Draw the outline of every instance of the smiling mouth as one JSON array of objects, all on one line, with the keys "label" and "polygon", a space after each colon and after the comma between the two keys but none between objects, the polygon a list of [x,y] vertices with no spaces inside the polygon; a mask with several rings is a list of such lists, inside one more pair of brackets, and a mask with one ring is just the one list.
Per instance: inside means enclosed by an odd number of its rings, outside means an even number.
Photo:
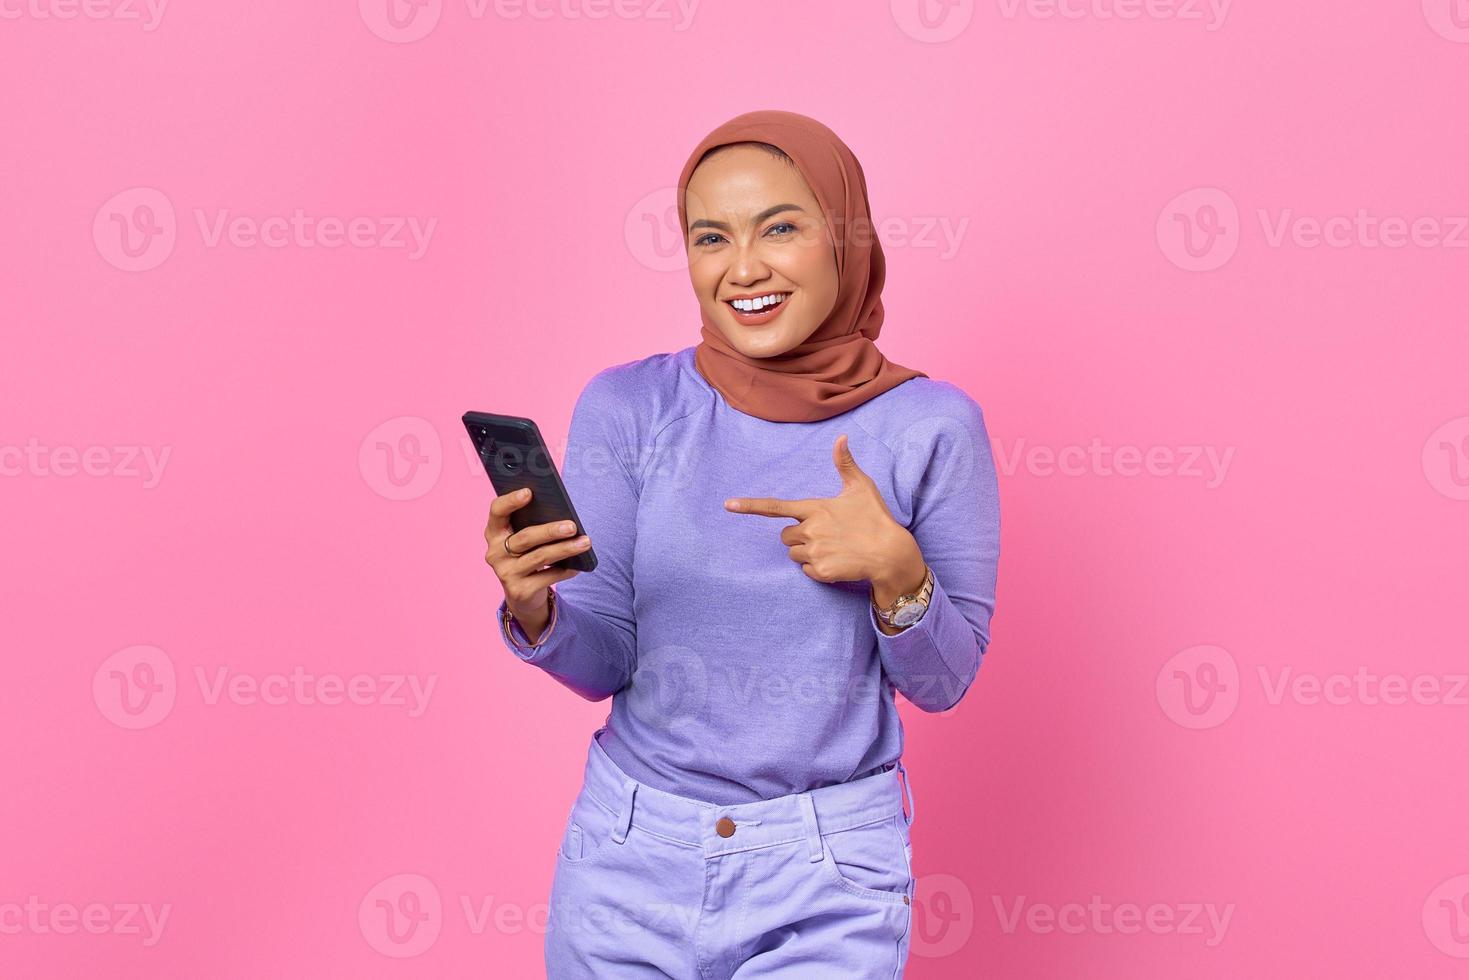
[{"label": "smiling mouth", "polygon": [[750,325],[761,325],[773,319],[785,308],[786,302],[791,294],[787,292],[775,292],[757,297],[724,301],[734,313],[737,322]]},{"label": "smiling mouth", "polygon": [[725,301],[738,312],[749,313],[756,313],[773,308],[781,304],[789,297],[790,293],[772,293],[757,298],[749,299],[738,299]]}]

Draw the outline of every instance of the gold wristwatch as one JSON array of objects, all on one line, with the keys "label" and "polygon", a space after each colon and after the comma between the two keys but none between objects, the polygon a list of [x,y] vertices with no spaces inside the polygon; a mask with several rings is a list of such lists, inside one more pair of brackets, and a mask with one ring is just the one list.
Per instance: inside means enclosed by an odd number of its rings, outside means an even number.
[{"label": "gold wristwatch", "polygon": [[914,624],[924,615],[930,601],[933,589],[933,576],[931,568],[925,565],[925,577],[917,592],[901,595],[887,608],[878,606],[873,595],[871,601],[875,614],[886,625],[905,628]]}]

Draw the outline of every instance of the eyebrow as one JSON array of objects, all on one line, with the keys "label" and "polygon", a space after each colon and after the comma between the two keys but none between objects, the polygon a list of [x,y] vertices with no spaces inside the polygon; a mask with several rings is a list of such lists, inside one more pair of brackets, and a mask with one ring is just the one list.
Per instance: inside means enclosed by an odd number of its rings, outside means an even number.
[{"label": "eyebrow", "polygon": [[[753,223],[758,224],[770,217],[787,210],[792,210],[804,212],[799,206],[789,203],[775,205],[766,209],[755,216]],[[703,227],[715,228],[727,232],[731,230],[729,225],[725,223],[708,219],[700,219],[693,222],[689,227],[690,232]]]}]

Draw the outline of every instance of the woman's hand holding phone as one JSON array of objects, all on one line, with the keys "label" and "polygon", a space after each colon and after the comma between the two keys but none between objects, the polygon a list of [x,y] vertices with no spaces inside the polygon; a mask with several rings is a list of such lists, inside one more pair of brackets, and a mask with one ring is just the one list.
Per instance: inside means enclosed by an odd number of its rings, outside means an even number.
[{"label": "woman's hand holding phone", "polygon": [[575,532],[575,525],[568,520],[532,525],[516,531],[510,523],[510,515],[530,503],[532,492],[528,487],[495,498],[492,502],[485,536],[488,546],[486,560],[502,583],[507,609],[534,644],[549,623],[549,586],[579,574],[578,569],[563,567],[545,569],[549,565],[590,549],[589,537],[570,538]]}]

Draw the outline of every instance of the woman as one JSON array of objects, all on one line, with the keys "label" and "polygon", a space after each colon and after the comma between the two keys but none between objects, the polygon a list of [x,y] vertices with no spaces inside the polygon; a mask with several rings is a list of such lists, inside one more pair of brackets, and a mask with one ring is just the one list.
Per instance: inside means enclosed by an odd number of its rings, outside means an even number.
[{"label": "woman", "polygon": [[[875,345],[883,320],[884,256],[872,230],[863,171],[849,148],[824,125],[798,113],[763,111],[741,115],[711,132],[692,153],[678,181],[679,214],[703,325],[699,345],[606,368],[590,380],[575,405],[562,475],[590,540],[552,522],[514,531],[508,517],[529,499],[506,493],[491,504],[487,559],[505,588],[498,614],[506,646],[588,700],[613,699],[606,725],[596,733],[558,853],[544,953],[550,977],[803,978],[900,977],[908,954],[913,883],[900,724],[893,689],[926,711],[947,710],[965,693],[988,643],[999,545],[997,484],[980,407],[961,389],[887,360]],[[592,573],[545,567],[590,546],[600,561]]]}]

